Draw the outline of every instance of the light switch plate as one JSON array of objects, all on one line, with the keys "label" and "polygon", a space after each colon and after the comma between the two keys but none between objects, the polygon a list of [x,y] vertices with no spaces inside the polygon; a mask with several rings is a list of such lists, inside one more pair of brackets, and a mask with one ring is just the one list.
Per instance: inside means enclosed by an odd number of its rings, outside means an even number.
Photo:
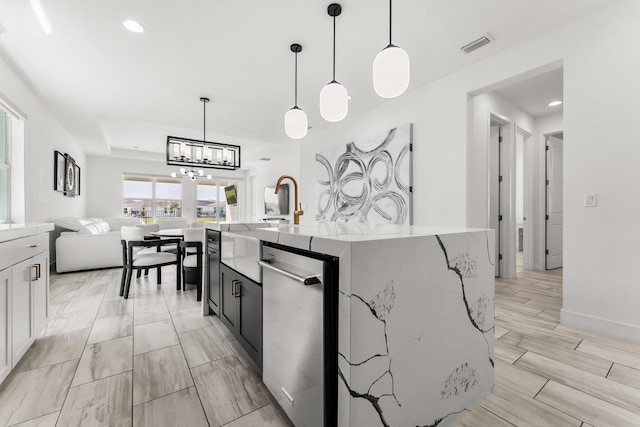
[{"label": "light switch plate", "polygon": [[595,193],[585,193],[584,196],[584,206],[587,207],[596,207],[597,205],[597,194]]}]

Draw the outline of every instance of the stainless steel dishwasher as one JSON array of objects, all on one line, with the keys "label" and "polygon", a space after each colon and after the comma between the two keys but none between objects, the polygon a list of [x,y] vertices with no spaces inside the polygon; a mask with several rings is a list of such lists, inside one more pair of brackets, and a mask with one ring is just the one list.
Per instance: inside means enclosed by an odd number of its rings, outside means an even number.
[{"label": "stainless steel dishwasher", "polygon": [[263,381],[296,427],[324,427],[337,425],[337,334],[338,258],[264,242],[263,247],[263,260],[259,262],[263,269]]}]

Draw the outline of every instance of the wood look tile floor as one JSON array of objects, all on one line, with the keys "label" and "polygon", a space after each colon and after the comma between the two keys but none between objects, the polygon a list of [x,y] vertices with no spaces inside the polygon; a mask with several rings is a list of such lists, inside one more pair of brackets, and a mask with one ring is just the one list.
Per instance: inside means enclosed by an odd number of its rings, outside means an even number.
[{"label": "wood look tile floor", "polygon": [[517,280],[496,279],[495,368],[495,386],[492,394],[458,424],[463,427],[523,426],[542,427],[570,426],[585,427],[593,426],[640,427],[640,346],[569,329],[559,325],[562,302],[562,269],[545,272],[519,270]]},{"label": "wood look tile floor", "polygon": [[[38,339],[0,388],[0,426],[168,426],[282,427],[291,425],[274,405],[272,397],[261,382],[258,370],[217,317],[200,317],[194,289],[180,293],[175,290],[175,271],[164,268],[162,287],[156,286],[154,274],[133,282],[129,301],[118,297],[121,269],[100,270],[51,276],[51,318],[44,335]],[[460,422],[461,427],[530,426],[534,427],[579,426],[640,427],[640,346],[569,329],[559,325],[559,313],[562,302],[562,270],[549,272],[520,271],[516,280],[496,280],[495,367],[495,386],[492,394]]]},{"label": "wood look tile floor", "polygon": [[[64,274],[51,274],[50,319],[43,336],[38,339],[0,387],[0,426],[146,426],[155,427],[194,426],[291,427],[290,423],[273,404],[273,398],[262,383],[259,371],[216,316],[203,317],[192,285],[184,292],[175,291],[175,269],[164,267],[163,284],[157,287],[155,272],[132,283],[130,298],[125,300],[118,296],[121,268]],[[618,376],[626,376],[625,371],[619,370]]]}]

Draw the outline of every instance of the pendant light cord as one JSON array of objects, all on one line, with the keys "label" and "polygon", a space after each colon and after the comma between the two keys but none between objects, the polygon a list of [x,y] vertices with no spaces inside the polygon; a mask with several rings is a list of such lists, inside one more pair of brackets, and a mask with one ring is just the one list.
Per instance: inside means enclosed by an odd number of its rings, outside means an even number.
[{"label": "pendant light cord", "polygon": [[335,73],[336,53],[336,18],[334,15],[333,20],[333,82],[335,82]]},{"label": "pendant light cord", "polygon": [[206,102],[203,101],[203,142],[206,142]]},{"label": "pendant light cord", "polygon": [[390,8],[389,17],[389,46],[392,46],[392,0],[389,0],[389,5],[390,3],[389,10]]},{"label": "pendant light cord", "polygon": [[297,81],[297,67],[298,69],[297,58],[298,54],[299,53],[295,52],[295,87],[294,94],[295,92],[294,108],[298,108],[297,101],[298,82]]}]

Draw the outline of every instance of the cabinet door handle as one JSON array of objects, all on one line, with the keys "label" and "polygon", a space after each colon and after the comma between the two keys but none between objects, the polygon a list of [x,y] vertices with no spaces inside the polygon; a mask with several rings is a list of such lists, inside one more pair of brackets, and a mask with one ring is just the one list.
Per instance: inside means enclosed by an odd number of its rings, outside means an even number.
[{"label": "cabinet door handle", "polygon": [[235,298],[236,293],[235,289],[236,283],[237,282],[235,279],[231,281],[231,286],[232,284],[231,288],[232,296],[234,296]]},{"label": "cabinet door handle", "polygon": [[41,276],[41,265],[40,264],[36,264],[31,266],[32,269],[36,268],[35,269],[35,275],[30,279],[33,281],[39,280]]},{"label": "cabinet door handle", "polygon": [[27,245],[27,247],[32,248],[36,248],[41,246],[41,244],[37,243],[39,244],[35,244]]}]

